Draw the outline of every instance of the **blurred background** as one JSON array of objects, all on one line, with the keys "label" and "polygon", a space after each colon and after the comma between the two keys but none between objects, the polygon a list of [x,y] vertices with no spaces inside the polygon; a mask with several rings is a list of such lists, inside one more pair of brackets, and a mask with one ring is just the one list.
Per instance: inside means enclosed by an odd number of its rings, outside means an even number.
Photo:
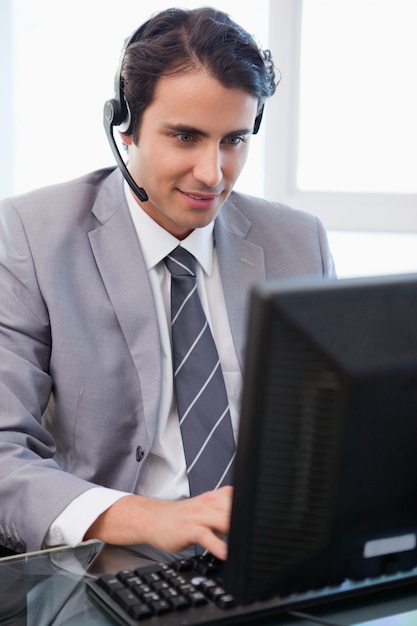
[{"label": "blurred background", "polygon": [[251,154],[236,188],[241,191],[277,200],[316,214],[325,222],[339,277],[417,272],[417,93],[413,69],[417,54],[417,3],[413,0],[258,0],[252,4],[234,0],[177,3],[159,0],[25,0],[0,0],[0,73],[1,85],[0,198],[72,178],[114,162],[102,126],[103,103],[113,95],[113,80],[124,39],[156,11],[172,6],[192,8],[209,4],[227,12],[253,35],[263,48],[270,48],[283,78],[273,99],[268,103],[260,134],[252,138]]}]

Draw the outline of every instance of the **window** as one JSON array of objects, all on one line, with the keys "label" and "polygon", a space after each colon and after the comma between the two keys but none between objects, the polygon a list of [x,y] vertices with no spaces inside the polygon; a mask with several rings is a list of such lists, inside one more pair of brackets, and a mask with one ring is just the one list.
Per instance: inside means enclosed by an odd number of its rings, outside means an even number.
[{"label": "window", "polygon": [[[404,194],[417,194],[415,147],[417,143],[417,95],[413,78],[417,53],[415,26],[417,22],[417,3],[413,0],[350,0],[345,2],[324,0],[304,1],[301,28],[300,90],[297,186],[302,190]],[[317,158],[317,146],[320,146],[320,158]]]},{"label": "window", "polygon": [[416,164],[417,126],[417,92],[413,79],[417,47],[414,29],[417,19],[417,5],[414,0],[280,0],[271,3],[271,24],[278,24],[273,42],[277,44],[275,54],[282,66],[283,80],[275,100],[271,102],[267,146],[266,197],[279,197],[291,204],[318,214],[329,229],[397,231],[417,231],[417,187]]}]

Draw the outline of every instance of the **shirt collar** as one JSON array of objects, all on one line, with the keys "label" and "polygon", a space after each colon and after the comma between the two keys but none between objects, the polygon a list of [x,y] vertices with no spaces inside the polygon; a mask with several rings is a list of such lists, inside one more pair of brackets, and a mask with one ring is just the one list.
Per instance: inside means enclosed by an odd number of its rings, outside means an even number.
[{"label": "shirt collar", "polygon": [[207,275],[211,275],[213,259],[213,235],[214,221],[204,227],[197,228],[186,238],[180,241],[164,229],[151,218],[148,215],[135,200],[127,183],[125,181],[124,188],[126,199],[133,221],[144,257],[146,266],[148,271],[154,267],[161,261],[176,247],[180,244],[195,257],[197,261]]}]

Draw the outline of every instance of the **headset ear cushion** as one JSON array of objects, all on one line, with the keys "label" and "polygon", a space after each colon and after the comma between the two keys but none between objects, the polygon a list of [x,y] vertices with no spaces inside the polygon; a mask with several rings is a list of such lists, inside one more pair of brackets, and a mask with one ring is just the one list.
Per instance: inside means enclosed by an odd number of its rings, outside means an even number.
[{"label": "headset ear cushion", "polygon": [[118,131],[129,136],[132,132],[131,124],[132,120],[131,115],[130,108],[127,101],[123,95],[122,101],[123,100],[120,113],[120,120],[118,126],[119,126]]},{"label": "headset ear cushion", "polygon": [[259,130],[261,123],[263,115],[264,110],[264,106],[263,105],[255,120],[253,132],[253,134],[257,134]]},{"label": "headset ear cushion", "polygon": [[107,123],[111,126],[118,125],[118,118],[120,114],[118,110],[119,108],[118,103],[115,99],[111,99],[106,101],[103,108],[104,118]]},{"label": "headset ear cushion", "polygon": [[131,118],[130,109],[124,97],[122,106],[120,101],[114,98],[105,102],[104,109],[104,117],[111,126],[117,126],[119,131],[125,134],[130,134],[131,130]]}]

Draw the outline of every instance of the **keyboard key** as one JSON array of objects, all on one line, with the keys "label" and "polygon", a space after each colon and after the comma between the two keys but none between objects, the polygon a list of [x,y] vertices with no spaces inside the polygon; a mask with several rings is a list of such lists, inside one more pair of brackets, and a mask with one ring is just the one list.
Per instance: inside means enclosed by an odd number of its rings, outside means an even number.
[{"label": "keyboard key", "polygon": [[172,568],[165,565],[161,565],[161,574],[163,578],[168,579],[175,577],[178,575],[176,570]]},{"label": "keyboard key", "polygon": [[148,618],[152,616],[152,612],[151,610],[147,605],[143,604],[139,604],[134,606],[133,606],[129,612],[132,618],[139,621]]},{"label": "keyboard key", "polygon": [[141,597],[142,601],[149,605],[153,602],[157,602],[160,598],[160,596],[155,592],[151,591],[147,593],[144,593]]},{"label": "keyboard key", "polygon": [[111,574],[107,574],[100,577],[98,580],[99,585],[108,593],[112,596],[117,591],[124,589],[123,583],[115,576]]},{"label": "keyboard key", "polygon": [[149,607],[154,615],[162,615],[167,613],[171,611],[171,606],[166,600],[160,599],[149,602]]},{"label": "keyboard key", "polygon": [[123,582],[132,578],[137,577],[133,571],[129,569],[124,569],[126,570],[119,571],[117,574],[117,578],[121,581]]},{"label": "keyboard key", "polygon": [[118,591],[115,591],[113,597],[126,611],[130,612],[131,609],[141,603],[138,597],[128,589],[123,589]]},{"label": "keyboard key", "polygon": [[231,594],[224,594],[217,598],[216,603],[218,607],[225,610],[233,608],[236,606],[236,602],[234,598]]},{"label": "keyboard key", "polygon": [[203,593],[199,591],[194,591],[194,592],[187,594],[186,597],[189,601],[190,603],[193,607],[200,606],[208,603],[207,599]]},{"label": "keyboard key", "polygon": [[187,609],[190,605],[189,601],[184,597],[180,595],[175,596],[177,597],[173,597],[171,596],[168,600],[168,601],[174,610],[179,611]]},{"label": "keyboard key", "polygon": [[190,594],[194,593],[197,589],[192,585],[188,583],[184,584],[182,584],[176,587],[177,591],[186,597]]},{"label": "keyboard key", "polygon": [[135,584],[130,586],[130,588],[139,598],[143,599],[144,595],[149,593],[152,591],[150,586],[143,583],[139,582],[139,584]]},{"label": "keyboard key", "polygon": [[159,572],[150,572],[144,574],[140,576],[141,580],[146,583],[151,585],[151,584],[162,580],[161,576]]},{"label": "keyboard key", "polygon": [[191,559],[178,559],[172,566],[178,572],[190,571],[193,567],[193,563]]},{"label": "keyboard key", "polygon": [[161,590],[167,589],[170,587],[169,583],[165,580],[160,579],[160,580],[151,583],[150,585],[151,589],[160,594]]}]

